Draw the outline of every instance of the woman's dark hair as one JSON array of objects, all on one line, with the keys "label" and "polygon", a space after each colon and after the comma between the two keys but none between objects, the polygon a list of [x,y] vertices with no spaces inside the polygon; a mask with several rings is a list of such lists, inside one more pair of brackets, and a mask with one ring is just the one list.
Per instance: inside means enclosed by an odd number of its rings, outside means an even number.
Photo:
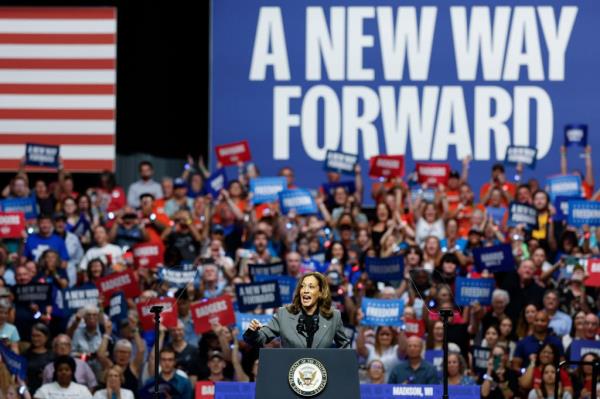
[{"label": "woman's dark hair", "polygon": [[392,348],[397,342],[397,335],[395,331],[392,327],[388,326],[378,326],[376,330],[374,347],[376,352],[379,356],[383,356],[381,345],[379,341],[378,337],[380,333],[383,329],[388,329],[391,334],[392,338],[391,344]]},{"label": "woman's dark hair", "polygon": [[243,199],[246,198],[247,194],[247,193],[243,185],[238,179],[229,181],[228,186],[227,184],[227,189],[229,192],[231,188],[234,184],[238,184],[240,186],[241,192],[241,196],[239,196]]},{"label": "woman's dark hair", "polygon": [[[552,364],[556,367],[558,366],[560,359],[560,352],[558,347],[557,346],[550,343],[546,343],[540,346],[540,347],[536,353],[536,366],[540,366],[541,365],[540,360],[540,355],[543,350],[547,347],[550,347],[553,353],[553,359]],[[542,370],[542,376],[543,374],[543,368]]]},{"label": "woman's dark hair", "polygon": [[66,355],[64,355],[56,357],[53,363],[54,367],[54,370],[53,381],[57,381],[57,371],[60,365],[65,364],[67,364],[71,370],[72,374],[72,381],[75,381],[75,376],[76,364],[74,359],[70,356]]},{"label": "woman's dark hair", "polygon": [[45,324],[41,323],[37,323],[32,326],[32,331],[34,330],[39,332],[43,334],[47,339],[45,347],[49,349],[51,341],[50,343],[51,334],[50,330]]},{"label": "woman's dark hair", "polygon": [[115,174],[109,171],[103,171],[101,175],[100,176],[101,186],[103,181],[105,182],[105,187],[107,190],[111,190],[115,188],[116,184],[116,179]]},{"label": "woman's dark hair", "polygon": [[88,262],[87,270],[86,271],[87,277],[89,282],[93,282],[93,278],[91,268],[92,270],[91,265],[94,263],[98,263],[102,266],[102,270],[101,277],[105,275],[107,267],[105,263],[99,258],[94,258]]},{"label": "woman's dark hair", "polygon": [[[580,382],[583,387],[585,376],[583,370],[583,366],[579,365],[576,370],[575,372],[575,376],[579,378]],[[584,354],[581,356],[581,361],[584,361],[584,357],[588,356],[592,356],[593,362],[597,362],[600,361],[600,356],[597,354],[593,352],[589,352]]]},{"label": "woman's dark hair", "polygon": [[333,241],[326,251],[325,258],[326,261],[329,262],[332,260],[333,256],[332,251],[333,253],[333,246],[337,244],[341,245],[343,249],[343,255],[341,260],[340,260],[342,268],[346,265],[348,256],[346,247],[345,247],[343,243],[339,241]]},{"label": "woman's dark hair", "polygon": [[61,264],[61,259],[60,255],[56,250],[52,249],[48,249],[44,251],[40,257],[38,264],[39,265],[39,269],[43,271],[47,271],[48,269],[48,262],[46,258],[48,254],[52,253],[56,255],[56,259],[55,270],[58,270]]},{"label": "woman's dark hair", "polygon": [[405,252],[404,255],[405,256],[410,253],[413,252],[419,256],[419,263],[420,265],[423,261],[423,252],[421,248],[419,246],[415,245],[412,245],[408,247]]},{"label": "woman's dark hair", "polygon": [[578,246],[578,241],[577,236],[575,232],[570,230],[565,230],[560,237],[559,242],[559,247],[560,251],[565,252],[564,245],[565,241],[569,241],[572,245],[573,249],[574,248]]},{"label": "woman's dark hair", "polygon": [[546,207],[537,211],[548,211],[549,209],[550,204],[551,204],[549,195],[546,191],[539,189],[533,193],[532,198],[533,200],[537,194],[541,193],[545,196],[546,200]]},{"label": "woman's dark hair", "polygon": [[522,309],[519,315],[515,331],[519,339],[524,338],[527,334],[529,326],[528,325],[526,319],[526,308],[530,306],[530,305],[535,307],[537,312],[537,310],[539,310],[538,306],[536,304],[532,303],[527,303]]},{"label": "woman's dark hair", "polygon": [[316,272],[311,272],[303,275],[299,280],[294,291],[292,303],[286,306],[286,308],[290,313],[295,315],[302,311],[301,298],[300,294],[302,283],[307,277],[314,277],[318,282],[320,290],[320,295],[317,302],[318,307],[321,315],[327,319],[331,319],[333,315],[333,311],[331,307],[331,294],[327,280],[323,274]]},{"label": "woman's dark hair", "polygon": [[[543,398],[554,398],[554,387],[552,392],[547,392],[546,388],[546,384],[545,384],[543,379],[544,373],[546,368],[551,366],[555,368],[556,370],[557,365],[552,363],[545,365],[541,368],[542,382],[540,385],[540,388],[542,395]],[[555,384],[558,384],[559,388],[559,393],[558,398],[562,398],[563,394],[563,387],[560,380],[560,376],[555,382]]]}]

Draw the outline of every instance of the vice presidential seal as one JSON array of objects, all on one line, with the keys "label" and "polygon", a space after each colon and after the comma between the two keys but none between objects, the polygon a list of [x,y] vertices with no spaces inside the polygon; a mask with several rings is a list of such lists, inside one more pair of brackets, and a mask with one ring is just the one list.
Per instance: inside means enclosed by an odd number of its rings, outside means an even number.
[{"label": "vice presidential seal", "polygon": [[327,372],[322,363],[315,359],[311,358],[302,358],[295,362],[289,370],[288,379],[290,386],[297,394],[306,397],[314,396],[322,392],[326,386],[327,382]]}]

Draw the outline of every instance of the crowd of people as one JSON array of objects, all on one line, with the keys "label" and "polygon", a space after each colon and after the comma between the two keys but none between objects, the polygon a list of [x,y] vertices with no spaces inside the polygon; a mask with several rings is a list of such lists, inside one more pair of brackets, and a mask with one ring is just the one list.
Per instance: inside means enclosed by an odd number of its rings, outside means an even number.
[{"label": "crowd of people", "polygon": [[[311,186],[319,213],[311,215],[283,214],[277,202],[253,205],[249,181],[260,176],[257,164],[238,164],[237,179],[231,179],[218,196],[210,195],[205,183],[210,173],[202,162],[189,158],[179,177],[156,176],[151,162],[139,164],[139,179],[125,189],[117,184],[114,173],[101,173],[97,187],[77,187],[68,171],[59,169],[56,181],[33,180],[21,169],[2,192],[3,199],[34,198],[38,215],[19,238],[4,239],[0,245],[0,338],[6,349],[27,359],[26,379],[10,374],[4,356],[0,365],[0,398],[23,397],[41,399],[60,397],[123,399],[144,397],[157,378],[180,398],[191,399],[197,381],[257,381],[259,349],[244,343],[236,326],[213,323],[211,332],[196,334],[190,310],[192,303],[229,294],[235,303],[235,284],[252,282],[248,265],[284,262],[286,275],[299,278],[303,273],[317,271],[326,275],[335,304],[359,358],[361,383],[378,384],[440,384],[440,366],[424,359],[427,352],[442,349],[444,329],[438,309],[453,308],[448,334],[450,339],[448,362],[449,385],[480,385],[482,398],[554,398],[554,387],[558,382],[560,399],[589,398],[592,391],[592,366],[563,369],[555,382],[558,362],[569,358],[572,343],[578,340],[599,340],[599,289],[585,285],[585,261],[599,254],[600,230],[591,225],[576,228],[554,218],[557,211],[539,180],[510,181],[502,163],[493,166],[489,182],[478,188],[469,184],[470,158],[462,160],[462,171],[451,171],[446,184],[424,187],[411,175],[365,182],[358,164],[352,177],[329,171],[323,178],[332,190]],[[94,289],[101,277],[126,270],[133,271],[142,295],[127,299],[128,316],[114,323],[104,309],[106,297],[71,313],[64,308],[62,292],[79,287]],[[178,318],[175,327],[160,326],[159,336],[142,328],[136,304],[162,295],[176,298]],[[363,325],[362,298],[404,299],[403,327]],[[514,272],[491,273],[474,268],[473,250],[502,243],[510,244],[515,259]],[[455,280],[462,277],[496,279],[490,307],[474,302],[467,306],[456,305]],[[404,278],[399,281],[373,281],[365,269],[366,257],[384,258],[399,255],[404,258]],[[508,207],[511,202],[530,204],[537,210],[537,228],[507,224]],[[135,264],[130,252],[144,242],[161,246],[161,267],[145,267]],[[160,269],[192,264],[198,277],[185,286],[169,286],[161,277]],[[51,300],[43,304],[18,302],[14,289],[34,284],[51,286]],[[586,173],[581,174],[584,198],[595,201],[591,147],[586,147]],[[294,167],[288,166],[278,173],[287,179],[288,190],[296,188]],[[153,350],[160,349],[160,374],[156,377]],[[569,174],[564,148],[560,173]],[[474,348],[487,349],[483,365]],[[598,361],[598,354],[589,352],[581,360]],[[366,194],[372,198],[374,207],[364,206]],[[272,314],[274,309],[260,309],[255,312]],[[351,179],[352,185],[334,184]],[[420,328],[407,329],[408,322]],[[267,345],[278,347],[277,339]]]}]

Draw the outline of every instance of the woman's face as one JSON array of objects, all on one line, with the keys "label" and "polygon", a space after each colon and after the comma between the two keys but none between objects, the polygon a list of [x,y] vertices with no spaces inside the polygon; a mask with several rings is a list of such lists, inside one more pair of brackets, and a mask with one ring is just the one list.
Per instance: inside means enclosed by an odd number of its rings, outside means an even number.
[{"label": "woman's face", "polygon": [[500,324],[500,330],[503,337],[507,337],[511,334],[513,326],[512,320],[508,318],[504,318]]},{"label": "woman's face", "polygon": [[413,266],[418,266],[420,257],[419,256],[415,250],[409,250],[409,252],[407,252],[406,257],[405,257],[408,264],[408,265]]},{"label": "woman's face", "polygon": [[434,341],[438,342],[443,341],[443,334],[444,332],[443,323],[439,322],[436,322],[433,328],[433,331]]},{"label": "woman's face", "polygon": [[497,207],[501,204],[502,200],[502,195],[500,190],[493,190],[491,195],[490,200],[491,205]]},{"label": "woman's face", "polygon": [[445,288],[442,289],[438,291],[437,299],[438,303],[446,303],[451,301],[451,294],[449,290]]},{"label": "woman's face", "polygon": [[548,204],[547,198],[545,194],[543,192],[539,192],[537,193],[536,193],[533,199],[533,203],[535,208],[538,210],[545,210]]},{"label": "woman's face", "polygon": [[453,274],[456,272],[457,266],[455,263],[451,262],[443,262],[442,267],[442,269],[443,273],[448,274],[448,275]]},{"label": "woman's face", "polygon": [[48,339],[46,335],[39,331],[33,328],[31,334],[32,346],[36,348],[41,348],[45,346],[46,344]]},{"label": "woman's face", "polygon": [[583,312],[578,312],[576,315],[574,320],[575,328],[576,331],[583,331],[585,324],[585,313]]},{"label": "woman's face", "polygon": [[332,247],[332,257],[336,259],[340,260],[343,258],[344,254],[344,250],[343,246],[339,243],[335,243]]},{"label": "woman's face", "polygon": [[427,204],[425,208],[424,215],[425,218],[427,222],[432,223],[436,220],[436,210],[434,205],[432,204]]},{"label": "woman's face", "polygon": [[390,328],[381,328],[380,329],[377,335],[377,339],[381,345],[385,347],[389,347],[391,345],[393,337],[393,334]]},{"label": "woman's face", "polygon": [[544,262],[546,257],[545,258],[545,253],[543,249],[539,248],[534,251],[532,256],[531,258],[536,267],[536,268],[540,269]]},{"label": "woman's face", "polygon": [[485,334],[485,338],[487,342],[488,346],[493,348],[497,344],[498,340],[498,334],[496,330],[492,328],[488,328],[488,329]]},{"label": "woman's face", "polygon": [[72,376],[73,374],[71,369],[68,364],[67,364],[61,363],[56,370],[56,378],[59,385],[64,386],[69,386],[72,381]]},{"label": "woman's face", "polygon": [[193,190],[197,192],[201,190],[203,183],[202,177],[200,175],[196,174],[194,175],[192,175],[190,184]]},{"label": "woman's face", "polygon": [[77,211],[77,207],[75,202],[73,199],[69,198],[64,201],[63,208],[64,212],[68,215],[72,215],[73,214]]},{"label": "woman's face", "polygon": [[55,266],[58,260],[58,255],[54,252],[48,252],[45,256],[45,258],[47,266],[48,267],[50,268]]},{"label": "woman's face", "polygon": [[459,374],[460,370],[460,363],[457,355],[451,353],[448,357],[448,375],[451,377],[457,376]]},{"label": "woman's face", "polygon": [[303,279],[301,284],[300,293],[301,297],[300,297],[303,308],[307,309],[311,309],[317,304],[321,291],[318,280],[313,276],[308,276]]},{"label": "woman's face", "polygon": [[533,305],[528,305],[525,310],[525,318],[528,324],[532,324],[534,321],[537,310],[535,306]]},{"label": "woman's face", "polygon": [[381,203],[377,205],[377,210],[376,214],[377,214],[378,221],[383,222],[387,221],[389,217],[389,212],[386,205],[382,203]]},{"label": "woman's face", "polygon": [[554,360],[554,353],[550,347],[546,345],[547,346],[544,346],[539,355],[539,360],[542,365],[545,365],[553,362]]},{"label": "woman's face", "polygon": [[428,238],[425,244],[425,251],[428,255],[432,256],[436,255],[439,249],[439,244],[438,240],[434,237],[429,237],[431,238]]},{"label": "woman's face", "polygon": [[346,203],[348,196],[345,189],[343,187],[339,187],[335,189],[334,200],[336,204],[337,205],[343,205]]},{"label": "woman's face", "polygon": [[121,381],[119,373],[115,370],[112,370],[107,373],[106,380],[106,385],[112,389],[115,390],[115,389],[119,389],[121,385]]},{"label": "woman's face", "polygon": [[90,271],[91,275],[95,278],[97,278],[101,277],[102,273],[102,265],[98,262],[93,262],[90,266]]},{"label": "woman's face", "polygon": [[81,196],[78,201],[78,206],[81,211],[89,210],[90,206],[90,204],[87,196]]},{"label": "woman's face", "polygon": [[446,235],[449,237],[454,237],[456,236],[458,231],[458,227],[457,222],[453,219],[447,222],[446,231]]},{"label": "woman's face", "polygon": [[[589,376],[593,373],[593,366],[589,365],[583,365],[582,368],[584,375]],[[581,361],[586,362],[592,362],[595,360],[594,356],[587,354],[581,358]]]},{"label": "woman's face", "polygon": [[552,365],[548,365],[548,366],[544,368],[544,370],[542,378],[544,383],[549,385],[552,384],[552,386],[555,382],[556,370],[554,366]]},{"label": "woman's face", "polygon": [[378,380],[382,378],[385,373],[384,366],[382,362],[378,361],[373,361],[370,365],[368,371],[369,378],[372,380]]},{"label": "woman's face", "polygon": [[236,182],[232,183],[229,189],[229,192],[232,197],[240,197],[242,194],[242,188],[240,184]]}]

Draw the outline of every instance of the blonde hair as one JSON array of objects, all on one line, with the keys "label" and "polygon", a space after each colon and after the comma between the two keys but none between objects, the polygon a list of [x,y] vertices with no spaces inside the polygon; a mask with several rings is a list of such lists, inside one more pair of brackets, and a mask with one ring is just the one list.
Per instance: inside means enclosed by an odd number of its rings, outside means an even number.
[{"label": "blonde hair", "polygon": [[105,383],[107,382],[107,380],[108,376],[111,371],[115,371],[119,376],[120,378],[120,382],[122,385],[125,381],[124,380],[124,369],[117,365],[113,365],[105,370],[102,376]]}]

